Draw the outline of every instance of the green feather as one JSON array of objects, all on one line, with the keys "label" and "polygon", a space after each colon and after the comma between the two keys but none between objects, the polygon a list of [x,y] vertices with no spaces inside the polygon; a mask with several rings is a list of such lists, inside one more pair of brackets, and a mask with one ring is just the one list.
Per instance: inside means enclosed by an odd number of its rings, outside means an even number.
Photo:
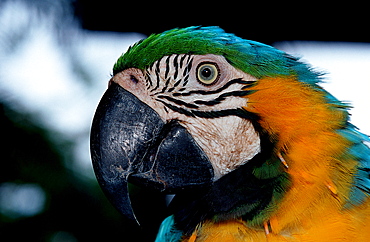
[{"label": "green feather", "polygon": [[194,54],[199,55],[212,54],[224,56],[230,64],[237,68],[258,78],[270,76],[297,76],[299,80],[311,84],[315,84],[320,80],[319,75],[311,70],[310,67],[284,52],[267,45],[257,42],[240,38],[232,34],[224,32],[220,27],[191,27],[180,29],[174,29],[158,34],[152,34],[148,38],[141,40],[135,44],[125,53],[118,59],[113,69],[113,73],[115,74],[128,68],[133,68],[146,69],[156,61],[164,56],[175,54]]}]

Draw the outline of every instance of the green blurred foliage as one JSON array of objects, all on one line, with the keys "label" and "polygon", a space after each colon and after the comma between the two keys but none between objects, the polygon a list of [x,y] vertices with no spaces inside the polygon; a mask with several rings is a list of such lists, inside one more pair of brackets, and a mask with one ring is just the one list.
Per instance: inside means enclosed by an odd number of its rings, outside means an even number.
[{"label": "green blurred foliage", "polygon": [[[1,160],[0,179],[0,185],[6,183],[25,184],[29,183],[37,184],[43,188],[46,193],[46,203],[42,212],[34,216],[16,217],[16,218],[0,213],[0,241],[59,241],[63,240],[72,241],[111,241],[115,240],[128,241],[151,241],[158,228],[158,219],[163,219],[163,215],[156,219],[157,225],[151,226],[150,220],[144,219],[143,225],[147,228],[141,228],[135,224],[125,220],[110,204],[102,193],[95,180],[79,177],[72,171],[65,168],[65,163],[71,162],[71,147],[73,142],[63,141],[62,136],[58,137],[34,122],[32,116],[18,113],[5,105],[0,103],[0,130],[2,141],[0,148]],[[135,199],[138,203],[152,201],[151,194],[141,193],[137,189]],[[150,212],[159,213],[154,208],[157,204],[152,204],[143,208],[139,216],[146,218],[144,210],[149,209],[149,214],[152,218],[157,217]],[[134,239],[127,236],[137,235]],[[164,204],[159,198],[159,204]]]}]

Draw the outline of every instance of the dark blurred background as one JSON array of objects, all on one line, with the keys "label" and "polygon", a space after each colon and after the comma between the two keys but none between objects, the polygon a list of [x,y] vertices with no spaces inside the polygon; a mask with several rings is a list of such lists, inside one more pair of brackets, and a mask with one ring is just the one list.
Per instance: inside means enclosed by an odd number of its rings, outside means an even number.
[{"label": "dark blurred background", "polygon": [[107,85],[114,62],[129,45],[152,33],[158,33],[172,28],[196,25],[217,25],[241,37],[269,44],[285,41],[320,41],[369,43],[368,24],[368,13],[364,14],[366,6],[342,6],[310,2],[296,2],[292,5],[278,2],[223,2],[221,7],[216,1],[194,2],[189,1],[161,3],[157,1],[145,2],[132,1],[44,0],[0,0],[0,126],[2,141],[0,147],[0,241],[140,241],[153,241],[160,222],[166,215],[165,196],[133,187],[134,208],[141,223],[141,227],[124,219],[109,203],[101,191],[94,177],[89,156],[89,130],[95,108]]},{"label": "dark blurred background", "polygon": [[99,1],[93,2],[86,0],[75,1],[75,15],[79,18],[83,28],[91,30],[130,32],[138,32],[146,34],[157,33],[176,27],[185,27],[195,25],[215,25],[246,39],[250,39],[269,44],[279,41],[294,40],[305,40],[366,42],[370,41],[370,36],[366,34],[366,26],[368,22],[365,5],[336,3],[325,4],[313,1],[297,2],[265,1],[249,1],[241,2],[234,1],[218,3],[207,1],[160,3],[156,1],[150,1],[143,3],[108,0],[103,3]]}]

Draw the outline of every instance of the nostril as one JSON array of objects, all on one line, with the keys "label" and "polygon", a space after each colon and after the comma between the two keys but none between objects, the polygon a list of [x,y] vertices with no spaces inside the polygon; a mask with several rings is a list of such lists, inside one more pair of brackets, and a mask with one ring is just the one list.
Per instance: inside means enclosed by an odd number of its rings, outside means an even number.
[{"label": "nostril", "polygon": [[138,79],[133,75],[130,75],[130,79],[133,83],[137,84],[138,83]]}]

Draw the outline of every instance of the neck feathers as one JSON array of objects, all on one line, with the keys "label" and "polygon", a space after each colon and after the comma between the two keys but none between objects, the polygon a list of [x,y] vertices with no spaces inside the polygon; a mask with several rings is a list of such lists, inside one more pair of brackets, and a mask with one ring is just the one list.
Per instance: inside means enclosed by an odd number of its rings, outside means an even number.
[{"label": "neck feathers", "polygon": [[339,101],[315,84],[306,84],[293,78],[276,78],[262,78],[252,89],[256,91],[249,95],[246,110],[258,114],[260,118],[260,125],[269,135],[276,145],[274,151],[284,164],[291,183],[288,190],[270,218],[271,229],[278,231],[294,224],[314,223],[317,218],[331,210],[339,210],[354,204],[363,202],[369,195],[369,162],[370,152],[363,142],[369,138],[359,133],[348,121],[347,106]]}]

